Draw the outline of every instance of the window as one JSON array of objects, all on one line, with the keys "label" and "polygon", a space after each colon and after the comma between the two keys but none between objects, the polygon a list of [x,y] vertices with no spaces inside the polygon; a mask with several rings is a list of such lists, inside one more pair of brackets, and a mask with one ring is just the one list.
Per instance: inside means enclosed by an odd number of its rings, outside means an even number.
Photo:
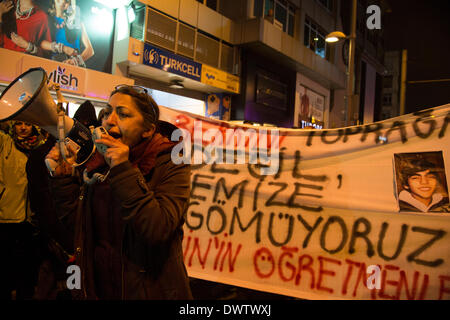
[{"label": "window", "polygon": [[274,7],[274,0],[265,0],[264,12],[264,16],[269,18],[273,18],[274,12],[273,13]]},{"label": "window", "polygon": [[293,37],[294,35],[294,30],[295,22],[294,15],[295,17],[295,12],[294,8],[290,6],[289,8],[288,17],[288,24],[287,33],[291,36]]},{"label": "window", "polygon": [[333,11],[333,0],[317,0],[317,2],[318,2],[322,5],[329,11]]},{"label": "window", "polygon": [[253,15],[256,17],[261,17],[262,15],[264,4],[264,0],[254,0],[254,6],[253,11],[254,9]]},{"label": "window", "polygon": [[205,5],[213,10],[217,11],[218,7],[218,4],[219,0],[197,0],[197,2],[198,2]]},{"label": "window", "polygon": [[287,111],[287,85],[277,80],[275,75],[264,74],[263,72],[258,72],[256,75],[256,102],[264,105],[278,109],[283,111]]},{"label": "window", "polygon": [[279,2],[277,0],[275,10],[275,19],[282,24],[283,28],[283,31],[286,32],[287,28],[287,11],[286,7]]},{"label": "window", "polygon": [[233,47],[222,42],[221,55],[221,69],[229,73],[233,73]]},{"label": "window", "polygon": [[329,51],[330,50],[325,41],[326,33],[322,28],[313,22],[308,18],[305,19],[304,38],[304,45],[309,48],[313,51],[318,55],[325,59],[330,60],[331,56],[332,56]]},{"label": "window", "polygon": [[255,17],[264,17],[268,21],[282,28],[283,32],[287,32],[290,36],[294,36],[295,20],[295,7],[285,0],[254,0],[253,13]]},{"label": "window", "polygon": [[182,54],[193,59],[194,55],[195,32],[195,30],[194,29],[185,25],[181,23],[179,25],[179,30],[177,42],[178,44],[178,53]]},{"label": "window", "polygon": [[386,94],[384,94],[383,97],[383,105],[387,106],[391,106],[392,104],[392,94],[390,93]]},{"label": "window", "polygon": [[206,3],[207,7],[211,8],[213,10],[217,10],[217,4],[218,0],[206,0]]},{"label": "window", "polygon": [[216,40],[208,36],[198,32],[197,36],[196,59],[198,61],[209,65],[213,67],[218,67],[219,55],[219,41]]},{"label": "window", "polygon": [[173,50],[175,49],[175,42],[177,22],[174,20],[162,14],[148,8],[148,14],[146,34],[146,41],[148,41],[155,44],[168,49]]},{"label": "window", "polygon": [[393,77],[392,75],[390,76],[385,76],[383,80],[383,88],[392,88],[393,86]]}]

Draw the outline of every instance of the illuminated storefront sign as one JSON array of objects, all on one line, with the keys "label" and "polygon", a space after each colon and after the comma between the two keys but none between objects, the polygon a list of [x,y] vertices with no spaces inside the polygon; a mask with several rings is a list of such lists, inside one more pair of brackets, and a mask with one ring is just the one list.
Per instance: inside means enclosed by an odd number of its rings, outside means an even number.
[{"label": "illuminated storefront sign", "polygon": [[172,53],[153,46],[146,43],[144,46],[143,64],[154,67],[159,69],[186,77],[197,81],[201,81],[202,64],[193,61]]},{"label": "illuminated storefront sign", "polygon": [[58,84],[60,85],[61,90],[68,92],[82,94],[84,93],[85,85],[85,75],[86,69],[82,68],[74,67],[68,64],[55,62],[51,60],[47,60],[36,58],[32,56],[23,56],[22,69],[22,73],[31,68],[42,67],[46,71],[48,78],[48,82]]},{"label": "illuminated storefront sign", "polygon": [[209,85],[229,91],[235,93],[239,93],[239,77],[230,74],[221,70],[205,65],[203,65],[202,68],[201,78],[201,82]]}]

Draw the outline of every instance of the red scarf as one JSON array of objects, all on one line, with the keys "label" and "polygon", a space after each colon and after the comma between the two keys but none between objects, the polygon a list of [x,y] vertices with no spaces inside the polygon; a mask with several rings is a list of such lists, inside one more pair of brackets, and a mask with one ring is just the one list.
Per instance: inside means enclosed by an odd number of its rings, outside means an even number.
[{"label": "red scarf", "polygon": [[[176,144],[164,136],[158,133],[155,133],[152,138],[144,140],[130,150],[129,160],[135,168],[139,168],[143,175],[148,174],[155,164],[156,158],[159,153],[172,147]],[[87,172],[89,172],[100,169],[101,171],[106,165],[103,155],[98,152],[96,152],[90,160],[85,165]]]},{"label": "red scarf", "polygon": [[155,133],[151,139],[142,141],[142,142],[134,147],[130,152],[129,160],[133,165],[134,167],[139,168],[143,175],[147,175],[155,165],[157,155],[161,152],[173,147],[176,144],[164,136],[159,133]]}]

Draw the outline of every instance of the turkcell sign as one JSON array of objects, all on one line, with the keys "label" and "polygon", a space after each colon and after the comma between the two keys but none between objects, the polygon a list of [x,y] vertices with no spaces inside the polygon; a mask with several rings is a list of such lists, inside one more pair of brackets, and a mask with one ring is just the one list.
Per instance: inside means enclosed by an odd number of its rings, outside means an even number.
[{"label": "turkcell sign", "polygon": [[186,77],[197,81],[201,81],[201,71],[202,65],[189,59],[183,57],[145,43],[144,47],[143,64],[154,67],[159,69]]}]

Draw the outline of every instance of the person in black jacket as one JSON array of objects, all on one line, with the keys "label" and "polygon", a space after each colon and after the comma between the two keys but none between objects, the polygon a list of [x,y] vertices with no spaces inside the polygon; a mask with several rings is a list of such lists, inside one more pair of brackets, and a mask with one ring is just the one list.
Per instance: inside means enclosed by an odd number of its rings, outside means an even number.
[{"label": "person in black jacket", "polygon": [[74,299],[105,300],[177,299],[181,300],[192,299],[187,272],[183,259],[182,244],[185,215],[189,205],[191,165],[174,163],[171,158],[171,152],[175,144],[157,130],[159,117],[159,107],[143,87],[120,85],[111,93],[102,123],[105,130],[95,142],[99,148],[82,168],[83,183],[75,176],[69,163],[62,161],[58,146],[53,147],[46,157],[59,163],[50,181],[52,192],[57,210],[75,218],[74,262],[80,269],[79,286],[74,285],[71,291]]}]

